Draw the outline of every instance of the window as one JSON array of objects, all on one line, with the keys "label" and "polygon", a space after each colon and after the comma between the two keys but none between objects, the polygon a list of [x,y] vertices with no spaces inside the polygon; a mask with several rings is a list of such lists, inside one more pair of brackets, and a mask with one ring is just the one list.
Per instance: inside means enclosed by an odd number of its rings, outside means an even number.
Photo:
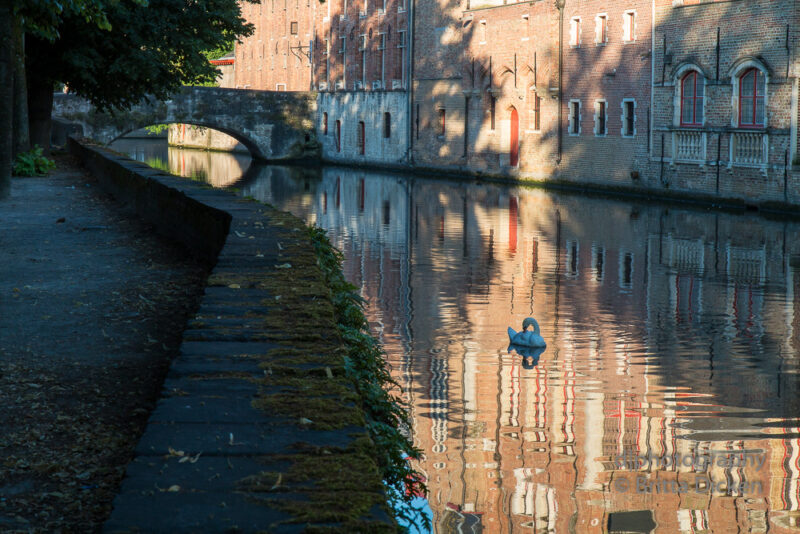
[{"label": "window", "polygon": [[363,83],[363,88],[366,89],[367,79],[366,80],[367,58],[367,36],[362,34],[359,38],[359,49],[361,52],[361,80]]},{"label": "window", "polygon": [[397,32],[397,45],[398,60],[396,64],[398,69],[397,75],[400,79],[401,85],[405,85],[406,69],[406,60],[405,47],[406,31],[402,30]]},{"label": "window", "polygon": [[603,100],[597,100],[595,103],[595,128],[594,132],[596,136],[605,136],[607,133],[607,101]]},{"label": "window", "polygon": [[359,154],[364,155],[365,153],[365,124],[362,120],[358,124],[358,137],[357,141],[359,150]]},{"label": "window", "polygon": [[336,148],[337,152],[341,152],[341,122],[342,121],[338,120],[335,123],[335,138]]},{"label": "window", "polygon": [[294,22],[294,21],[290,23],[290,31],[291,35],[297,35],[298,33],[298,22]]},{"label": "window", "polygon": [[536,131],[540,131],[541,127],[541,103],[542,99],[534,92],[532,92],[531,106],[529,120],[529,129]]},{"label": "window", "polygon": [[490,96],[489,102],[490,104],[490,129],[495,131],[496,113],[496,99],[494,96]]},{"label": "window", "polygon": [[570,21],[570,33],[569,42],[570,46],[576,47],[580,47],[580,24],[581,20],[580,17],[573,17]]},{"label": "window", "polygon": [[276,84],[276,91],[286,91],[286,84],[284,83],[280,83]]},{"label": "window", "polygon": [[765,124],[765,105],[766,83],[764,73],[760,70],[756,68],[751,68],[744,73],[740,78],[739,97],[739,126],[744,127],[763,127]]},{"label": "window", "polygon": [[481,20],[480,22],[479,29],[479,44],[486,44],[487,26],[487,24],[485,20]]},{"label": "window", "polygon": [[323,135],[328,135],[328,116],[327,112],[323,112],[323,118],[322,125]]},{"label": "window", "polygon": [[623,42],[630,42],[635,41],[635,27],[636,11],[628,11],[623,14]]},{"label": "window", "polygon": [[604,44],[608,42],[608,16],[605,14],[598,14],[595,20],[596,25],[595,28],[595,44]]},{"label": "window", "polygon": [[446,132],[446,109],[438,109],[438,133],[440,136],[444,136]]},{"label": "window", "polygon": [[621,288],[626,289],[632,289],[634,263],[633,258],[633,254],[628,252],[624,253],[620,252],[620,266],[619,283]]},{"label": "window", "polygon": [[391,114],[388,112],[384,112],[383,133],[383,137],[387,139],[391,137]]},{"label": "window", "polygon": [[604,278],[605,270],[604,272],[605,264],[605,249],[602,247],[592,246],[592,268],[595,281],[602,282]]},{"label": "window", "polygon": [[690,71],[681,79],[681,113],[680,124],[683,126],[689,126],[698,127],[703,125],[703,116],[704,84],[705,86],[704,78],[696,71]]},{"label": "window", "polygon": [[530,15],[526,13],[522,15],[522,30],[524,34],[520,41],[528,41],[529,39],[528,35],[530,35]]},{"label": "window", "polygon": [[622,137],[633,137],[635,134],[635,101],[631,99],[624,99],[622,103]]},{"label": "window", "polygon": [[579,100],[571,100],[569,104],[569,135],[578,135],[581,133],[580,122],[580,113],[581,105]]}]

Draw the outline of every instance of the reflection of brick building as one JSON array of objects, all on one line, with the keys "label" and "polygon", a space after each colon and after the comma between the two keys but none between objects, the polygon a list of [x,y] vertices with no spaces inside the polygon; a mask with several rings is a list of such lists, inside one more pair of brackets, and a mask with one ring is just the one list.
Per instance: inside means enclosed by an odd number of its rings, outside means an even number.
[{"label": "reflection of brick building", "polygon": [[[337,232],[335,240],[350,259],[344,270],[370,300],[369,319],[387,348],[394,377],[405,387],[412,406],[414,440],[426,453],[421,466],[431,490],[429,500],[438,532],[514,531],[603,533],[632,523],[657,526],[657,532],[797,532],[800,501],[800,442],[781,418],[796,416],[798,402],[782,401],[787,413],[779,414],[769,394],[780,390],[783,399],[797,398],[797,384],[776,370],[796,368],[797,274],[791,260],[800,250],[793,228],[764,220],[759,228],[735,217],[553,196],[539,191],[518,192],[492,187],[419,180],[413,182],[328,168],[312,193],[295,184],[312,220]],[[620,454],[670,459],[720,451],[734,458],[765,453],[765,465],[721,466],[665,465],[663,469],[624,470],[614,463]],[[525,368],[516,354],[507,354],[506,325],[517,326],[528,314],[538,318],[549,345],[536,368]],[[699,475],[731,487],[749,483],[748,491],[697,492],[693,486]],[[764,421],[764,413],[772,414],[774,428],[764,433],[749,418]],[[746,373],[724,371],[740,368],[756,356],[760,365]],[[678,494],[670,490],[683,481],[690,491]],[[652,491],[636,491],[636,482],[649,486]],[[619,480],[628,480],[628,491],[619,490]]]}]

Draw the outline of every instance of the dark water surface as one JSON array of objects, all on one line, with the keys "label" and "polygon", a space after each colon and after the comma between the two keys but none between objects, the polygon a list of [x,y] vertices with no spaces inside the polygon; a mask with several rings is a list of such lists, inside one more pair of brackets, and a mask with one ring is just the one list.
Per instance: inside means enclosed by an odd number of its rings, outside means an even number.
[{"label": "dark water surface", "polygon": [[[250,169],[235,186],[242,192],[324,227],[345,256],[344,272],[369,302],[368,318],[411,405],[414,441],[426,452],[420,467],[430,488],[429,503],[436,532],[547,533],[656,532],[662,533],[800,532],[800,399],[798,395],[798,349],[800,345],[800,224],[759,217],[558,194],[520,187],[439,180],[334,167],[317,170],[270,166]],[[160,144],[161,156],[178,175],[189,154],[205,162],[210,183],[229,186],[240,177],[248,162],[228,155],[169,149]],[[537,318],[548,347],[541,355],[509,349],[508,325],[518,331],[525,317]],[[153,141],[136,141],[138,158]]]}]

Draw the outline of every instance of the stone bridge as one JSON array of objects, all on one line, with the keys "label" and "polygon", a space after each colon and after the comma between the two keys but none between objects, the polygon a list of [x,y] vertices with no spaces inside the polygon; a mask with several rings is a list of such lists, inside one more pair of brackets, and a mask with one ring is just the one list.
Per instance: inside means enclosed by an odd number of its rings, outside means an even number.
[{"label": "stone bridge", "polygon": [[175,123],[189,124],[206,127],[223,132],[235,138],[249,149],[253,157],[263,160],[282,160],[317,157],[319,153],[315,132],[316,94],[306,92],[279,92],[201,87],[185,87],[172,95],[171,100],[163,101],[147,97],[129,110],[111,112],[98,112],[87,100],[72,94],[55,94],[52,117],[56,121],[79,125],[83,136],[107,144],[132,131],[151,125]]}]

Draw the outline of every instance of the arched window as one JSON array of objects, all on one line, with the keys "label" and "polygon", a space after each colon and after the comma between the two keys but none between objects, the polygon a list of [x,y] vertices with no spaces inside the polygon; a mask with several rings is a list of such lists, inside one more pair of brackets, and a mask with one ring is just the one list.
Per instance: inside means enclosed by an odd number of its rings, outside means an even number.
[{"label": "arched window", "polygon": [[323,118],[322,125],[323,133],[324,135],[328,135],[328,116],[327,112],[323,112]]},{"label": "arched window", "polygon": [[341,152],[341,122],[342,121],[338,120],[335,123],[335,138],[336,148],[337,152]]},{"label": "arched window", "polygon": [[681,109],[680,122],[681,126],[687,126],[698,127],[703,125],[704,114],[703,113],[704,88],[705,82],[703,76],[693,69],[685,75],[681,80]]},{"label": "arched window", "polygon": [[756,68],[750,68],[742,74],[739,80],[739,127],[763,127],[765,124],[765,107],[766,81],[764,73],[760,70]]}]

